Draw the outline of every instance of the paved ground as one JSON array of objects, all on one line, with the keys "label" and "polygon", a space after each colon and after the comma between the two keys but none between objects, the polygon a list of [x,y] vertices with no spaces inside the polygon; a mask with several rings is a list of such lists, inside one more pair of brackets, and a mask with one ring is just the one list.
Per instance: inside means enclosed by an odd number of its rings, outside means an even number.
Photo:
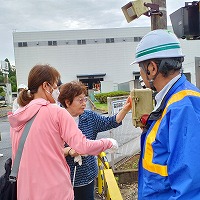
[{"label": "paved ground", "polygon": [[0,154],[3,154],[3,156],[0,155],[0,175],[2,175],[3,174],[5,170],[4,169],[4,164],[7,159],[11,157],[11,143],[10,138],[9,125],[7,117],[7,113],[11,111],[12,108],[10,107],[0,107],[0,132],[1,136],[0,145]]}]

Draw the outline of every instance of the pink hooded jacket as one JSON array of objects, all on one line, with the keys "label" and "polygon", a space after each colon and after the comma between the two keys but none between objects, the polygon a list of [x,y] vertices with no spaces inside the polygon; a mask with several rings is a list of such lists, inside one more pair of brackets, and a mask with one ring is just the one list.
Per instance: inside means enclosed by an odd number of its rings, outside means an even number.
[{"label": "pink hooded jacket", "polygon": [[27,106],[20,108],[13,114],[8,116],[11,127],[12,149],[12,157],[14,160],[18,146],[19,140],[24,129],[26,122],[32,118],[37,112],[37,115],[31,127],[25,143],[19,168],[17,191],[18,200],[49,200],[53,199],[62,200],[73,200],[74,198],[73,190],[70,179],[70,171],[65,159],[63,149],[65,140],[71,147],[81,154],[85,154],[96,155],[105,150],[112,147],[112,143],[106,139],[92,141],[87,139],[78,128],[74,120],[66,110],[58,106],[54,105],[43,99],[34,99]]}]

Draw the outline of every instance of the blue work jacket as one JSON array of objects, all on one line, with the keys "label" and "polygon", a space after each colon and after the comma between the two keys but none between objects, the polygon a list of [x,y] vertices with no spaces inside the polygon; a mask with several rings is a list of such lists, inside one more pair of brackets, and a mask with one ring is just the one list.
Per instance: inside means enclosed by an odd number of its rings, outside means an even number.
[{"label": "blue work jacket", "polygon": [[186,78],[183,74],[180,79],[173,85],[164,98],[159,108],[151,113],[147,122],[146,127],[141,137],[141,155],[139,163],[139,169],[138,200],[144,200],[148,199],[155,200],[200,200],[200,90],[186,80]]}]

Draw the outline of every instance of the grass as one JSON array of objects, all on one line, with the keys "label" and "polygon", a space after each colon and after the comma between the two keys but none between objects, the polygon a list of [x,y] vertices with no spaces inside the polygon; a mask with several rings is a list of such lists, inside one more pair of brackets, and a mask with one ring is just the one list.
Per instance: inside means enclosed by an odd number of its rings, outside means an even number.
[{"label": "grass", "polygon": [[136,154],[136,155],[132,157],[124,163],[119,167],[120,170],[129,169],[138,169],[138,164],[140,155],[138,154]]},{"label": "grass", "polygon": [[95,105],[97,109],[107,112],[108,111],[108,107],[107,104],[102,104],[98,102],[94,102],[94,106]]}]

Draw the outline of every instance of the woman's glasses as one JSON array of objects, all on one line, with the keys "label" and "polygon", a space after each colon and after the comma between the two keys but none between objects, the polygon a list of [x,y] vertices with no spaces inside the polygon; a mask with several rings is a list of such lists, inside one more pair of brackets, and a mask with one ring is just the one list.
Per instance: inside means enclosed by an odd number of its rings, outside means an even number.
[{"label": "woman's glasses", "polygon": [[77,101],[81,104],[84,102],[87,102],[88,98],[86,97],[82,98],[74,99]]}]

